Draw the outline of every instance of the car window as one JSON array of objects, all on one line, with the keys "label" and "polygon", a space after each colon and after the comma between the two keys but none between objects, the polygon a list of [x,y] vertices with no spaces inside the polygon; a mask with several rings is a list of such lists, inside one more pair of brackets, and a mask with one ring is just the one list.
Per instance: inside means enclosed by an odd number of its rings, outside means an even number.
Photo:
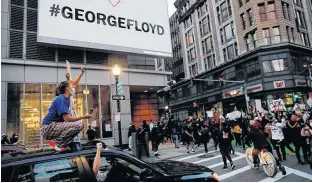
[{"label": "car window", "polygon": [[34,181],[31,173],[31,167],[30,165],[26,165],[24,166],[17,166],[14,168],[13,175],[11,181],[14,182],[30,182]]},{"label": "car window", "polygon": [[1,182],[10,182],[13,176],[13,169],[15,168],[11,167],[7,167],[5,168],[1,168]]},{"label": "car window", "polygon": [[75,182],[80,181],[79,173],[76,161],[75,159],[63,159],[59,160],[47,162],[44,162],[33,165],[34,178],[36,182]]}]

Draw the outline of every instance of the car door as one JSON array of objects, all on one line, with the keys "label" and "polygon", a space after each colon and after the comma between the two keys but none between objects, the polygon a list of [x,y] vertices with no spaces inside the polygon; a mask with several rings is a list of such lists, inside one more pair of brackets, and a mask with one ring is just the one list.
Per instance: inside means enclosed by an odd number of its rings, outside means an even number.
[{"label": "car door", "polygon": [[89,180],[87,176],[83,165],[82,164],[80,157],[73,157],[69,158],[64,158],[56,159],[49,161],[43,161],[24,164],[3,168],[7,172],[12,171],[12,173],[7,175],[7,176],[2,174],[1,180],[4,180],[12,182],[70,182],[74,182],[87,181]]},{"label": "car door", "polygon": [[[155,180],[160,177],[159,176],[159,175],[149,168],[144,165],[137,162],[132,159],[125,156],[121,156],[120,154],[110,154],[112,153],[107,154],[102,152],[101,155],[100,159],[99,170],[100,170],[97,176],[101,174],[105,174],[104,178],[100,179],[102,178],[97,177],[99,182],[100,181],[114,181],[112,182],[119,181],[117,182],[124,181],[130,181],[132,182],[143,181],[140,176],[141,172],[145,171],[149,173],[149,178]],[[88,172],[88,176],[93,176],[94,177],[96,176],[92,169],[94,165],[94,155],[87,155],[84,157],[82,157],[82,161],[84,166],[86,170],[90,170]]]}]

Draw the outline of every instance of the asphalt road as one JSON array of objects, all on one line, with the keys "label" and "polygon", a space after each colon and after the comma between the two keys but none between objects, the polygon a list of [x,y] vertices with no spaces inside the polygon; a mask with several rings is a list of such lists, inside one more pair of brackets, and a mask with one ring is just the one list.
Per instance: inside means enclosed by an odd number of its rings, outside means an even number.
[{"label": "asphalt road", "polygon": [[[251,169],[247,162],[245,158],[243,149],[240,147],[235,147],[236,152],[235,155],[231,155],[235,165],[235,170],[222,170],[223,164],[222,158],[220,152],[210,149],[210,152],[207,154],[203,153],[203,149],[202,148],[195,150],[198,152],[188,154],[187,155],[184,146],[179,149],[174,150],[184,154],[178,157],[172,158],[165,158],[168,159],[187,162],[203,165],[208,167],[217,172],[219,176],[221,181],[228,182],[312,182],[312,171],[308,165],[299,165],[295,156],[287,156],[287,161],[282,162],[286,169],[287,173],[284,177],[279,170],[277,175],[273,178],[268,178],[264,172],[262,168],[255,170]],[[230,167],[229,161],[227,166]]]}]

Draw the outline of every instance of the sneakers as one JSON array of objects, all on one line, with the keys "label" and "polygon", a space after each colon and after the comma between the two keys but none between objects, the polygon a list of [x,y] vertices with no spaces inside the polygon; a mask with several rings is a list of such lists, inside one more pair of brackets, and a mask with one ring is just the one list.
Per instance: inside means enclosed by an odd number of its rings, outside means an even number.
[{"label": "sneakers", "polygon": [[68,150],[67,148],[63,148],[57,147],[55,144],[55,147],[54,147],[56,151],[61,152]]},{"label": "sneakers", "polygon": [[228,170],[228,168],[229,167],[226,166],[222,167],[222,170]]},{"label": "sneakers", "polygon": [[192,149],[192,153],[195,153],[195,151],[196,150]]},{"label": "sneakers", "polygon": [[302,163],[301,159],[299,162],[298,160],[298,164],[303,165],[305,165],[303,161]]},{"label": "sneakers", "polygon": [[187,150],[187,153],[189,153],[189,150]]},{"label": "sneakers", "polygon": [[254,169],[257,170],[259,169],[259,164],[254,164]]},{"label": "sneakers", "polygon": [[233,170],[235,167],[235,165],[232,161],[231,163],[231,169]]},{"label": "sneakers", "polygon": [[279,170],[283,173],[281,174],[286,175],[286,171],[284,167],[285,166],[280,165],[279,168]]}]

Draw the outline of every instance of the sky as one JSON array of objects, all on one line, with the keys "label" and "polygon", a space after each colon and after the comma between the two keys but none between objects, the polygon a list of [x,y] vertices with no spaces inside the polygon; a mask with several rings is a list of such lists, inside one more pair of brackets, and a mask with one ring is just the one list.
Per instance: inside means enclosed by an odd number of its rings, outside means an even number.
[{"label": "sky", "polygon": [[170,18],[172,14],[173,16],[173,14],[176,10],[175,6],[174,8],[174,2],[177,0],[167,0],[168,8],[169,16]]}]

